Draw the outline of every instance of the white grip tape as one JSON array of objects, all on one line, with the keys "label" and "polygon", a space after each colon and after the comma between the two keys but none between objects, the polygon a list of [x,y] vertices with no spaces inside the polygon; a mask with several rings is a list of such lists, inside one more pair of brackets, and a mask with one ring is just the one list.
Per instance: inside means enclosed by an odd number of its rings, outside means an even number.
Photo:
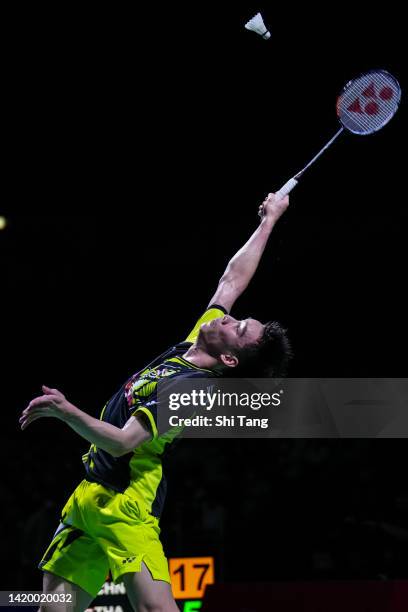
[{"label": "white grip tape", "polygon": [[294,187],[298,184],[298,180],[294,179],[296,178],[291,178],[285,184],[275,195],[276,197],[281,199],[290,193]]}]

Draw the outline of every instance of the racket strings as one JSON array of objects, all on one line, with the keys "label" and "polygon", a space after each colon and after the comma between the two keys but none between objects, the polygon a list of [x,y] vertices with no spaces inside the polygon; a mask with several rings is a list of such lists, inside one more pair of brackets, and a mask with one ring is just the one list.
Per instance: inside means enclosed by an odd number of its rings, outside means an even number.
[{"label": "racket strings", "polygon": [[397,80],[391,75],[385,71],[373,71],[360,76],[349,83],[339,97],[337,103],[337,113],[341,122],[346,129],[354,133],[363,134],[370,134],[382,128],[394,115],[397,110],[401,96],[401,91]]}]

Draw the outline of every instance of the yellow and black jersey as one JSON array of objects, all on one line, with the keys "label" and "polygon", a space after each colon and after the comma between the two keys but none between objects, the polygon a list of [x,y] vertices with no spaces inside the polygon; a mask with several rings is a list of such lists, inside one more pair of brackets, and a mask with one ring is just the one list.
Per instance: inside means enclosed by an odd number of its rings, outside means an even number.
[{"label": "yellow and black jersey", "polygon": [[157,428],[157,412],[159,408],[157,398],[157,385],[160,380],[170,381],[176,377],[196,377],[207,378],[217,375],[211,370],[199,368],[182,357],[197,338],[202,324],[224,315],[226,311],[222,306],[211,305],[199,319],[193,329],[184,341],[170,348],[146,367],[129,378],[126,382],[108,402],[103,409],[100,419],[122,429],[131,415],[139,415],[148,423],[152,433],[152,439],[136,448],[133,452],[121,457],[115,457],[93,445],[83,459],[86,471],[86,479],[103,485],[118,492],[130,495],[149,512],[158,518],[161,514],[166,492],[166,484],[162,467],[163,455],[179,432],[175,429],[159,435]]}]

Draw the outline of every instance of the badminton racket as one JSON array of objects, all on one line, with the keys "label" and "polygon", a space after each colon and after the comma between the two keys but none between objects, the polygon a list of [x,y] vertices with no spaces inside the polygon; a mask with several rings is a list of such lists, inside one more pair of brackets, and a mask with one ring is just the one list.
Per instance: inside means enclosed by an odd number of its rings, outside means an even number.
[{"label": "badminton racket", "polygon": [[397,79],[385,70],[372,70],[357,77],[347,83],[338,97],[336,105],[337,116],[341,127],[325,145],[309,162],[305,167],[286,182],[276,194],[277,198],[282,198],[291,192],[307,169],[311,167],[317,160],[337,139],[345,131],[360,135],[367,135],[376,132],[386,125],[397,112],[401,96],[401,89]]}]

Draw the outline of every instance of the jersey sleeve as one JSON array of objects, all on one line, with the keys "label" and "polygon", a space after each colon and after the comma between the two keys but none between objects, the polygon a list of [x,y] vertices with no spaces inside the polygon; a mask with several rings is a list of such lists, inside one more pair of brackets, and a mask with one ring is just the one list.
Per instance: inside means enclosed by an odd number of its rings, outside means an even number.
[{"label": "jersey sleeve", "polygon": [[151,404],[148,406],[141,406],[136,409],[131,415],[141,418],[148,427],[152,434],[152,439],[157,439],[158,435],[157,422],[157,401],[155,405]]},{"label": "jersey sleeve", "polygon": [[[151,431],[153,441],[165,433],[163,426],[163,422],[161,422],[161,430],[159,431],[158,417],[161,407],[167,410],[167,406],[162,406],[163,398],[168,398],[173,391],[179,389],[178,385],[183,379],[202,378],[208,378],[208,372],[190,372],[190,373],[168,378],[155,383],[154,389],[149,396],[144,399],[140,398],[137,405],[132,408],[131,416],[136,416],[143,419],[144,423],[146,423]],[[183,415],[186,418],[193,417],[194,407],[184,408]],[[176,429],[169,426],[168,429]]]},{"label": "jersey sleeve", "polygon": [[133,399],[133,404],[131,407],[131,416],[136,416],[142,419],[144,423],[146,423],[151,431],[153,439],[157,438],[158,434],[157,425],[157,380],[152,380],[152,381],[141,379],[133,387],[132,393]]},{"label": "jersey sleeve", "polygon": [[204,312],[198,320],[193,328],[187,337],[183,342],[189,342],[194,343],[197,338],[199,333],[200,327],[203,323],[207,323],[214,319],[222,317],[227,313],[226,309],[222,306],[213,304]]}]

